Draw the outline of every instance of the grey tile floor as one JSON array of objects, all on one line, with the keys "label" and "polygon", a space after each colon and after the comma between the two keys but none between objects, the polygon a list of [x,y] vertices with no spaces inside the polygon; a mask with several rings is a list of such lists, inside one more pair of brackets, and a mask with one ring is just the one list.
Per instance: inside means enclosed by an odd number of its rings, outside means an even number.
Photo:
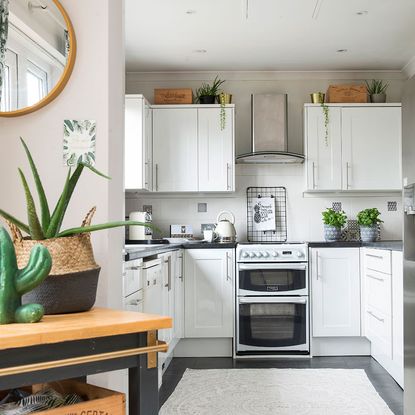
[{"label": "grey tile floor", "polygon": [[364,356],[358,357],[315,357],[312,359],[286,359],[264,360],[241,360],[235,361],[230,358],[174,358],[163,377],[163,384],[160,391],[160,406],[164,403],[174,390],[181,378],[186,368],[199,369],[254,368],[339,368],[364,369],[375,388],[395,415],[403,415],[403,391],[390,375],[372,358]]}]

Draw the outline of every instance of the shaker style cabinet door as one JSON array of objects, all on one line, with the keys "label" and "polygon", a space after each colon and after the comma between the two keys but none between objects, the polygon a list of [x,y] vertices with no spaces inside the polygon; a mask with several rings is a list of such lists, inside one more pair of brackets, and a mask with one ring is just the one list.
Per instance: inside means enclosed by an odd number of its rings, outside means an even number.
[{"label": "shaker style cabinet door", "polygon": [[320,337],[361,336],[360,320],[360,279],[359,256],[359,248],[312,248],[311,252],[312,312],[313,337]]},{"label": "shaker style cabinet door", "polygon": [[233,306],[234,250],[220,249],[190,249],[185,251],[185,338],[217,337],[233,337],[233,323],[234,319]]},{"label": "shaker style cabinet door", "polygon": [[401,107],[350,107],[342,109],[342,150],[343,160],[342,164],[343,174],[343,190],[401,190]]},{"label": "shaker style cabinet door", "polygon": [[325,117],[322,106],[316,107],[307,107],[305,110],[305,149],[307,157],[306,165],[307,173],[307,189],[316,191],[321,190],[334,190],[342,188],[341,162],[341,108],[337,107],[329,107],[329,113],[328,134],[326,138]]},{"label": "shaker style cabinet door", "polygon": [[174,338],[180,339],[184,337],[184,254],[183,250],[174,252],[174,264],[175,286],[175,310],[174,317],[175,315],[174,330]]},{"label": "shaker style cabinet door", "polygon": [[[199,108],[198,113],[199,153],[198,157],[199,165],[199,191],[204,191],[208,192],[213,191],[234,191],[234,132],[234,108],[226,108],[222,114],[222,108]],[[221,124],[221,117],[224,116],[224,124]]]},{"label": "shaker style cabinet door", "polygon": [[125,101],[125,190],[152,190],[152,108],[142,95],[127,95]]},{"label": "shaker style cabinet door", "polygon": [[198,118],[197,109],[189,108],[169,108],[163,109],[157,108],[153,108],[153,190],[160,192],[173,192],[198,191]]}]

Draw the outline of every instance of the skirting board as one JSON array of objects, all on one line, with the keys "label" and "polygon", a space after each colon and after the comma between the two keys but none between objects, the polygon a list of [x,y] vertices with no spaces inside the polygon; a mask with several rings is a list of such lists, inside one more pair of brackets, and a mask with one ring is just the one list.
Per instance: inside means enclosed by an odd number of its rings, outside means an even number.
[{"label": "skirting board", "polygon": [[174,357],[232,357],[232,338],[187,338],[185,339],[181,339],[174,350]]},{"label": "skirting board", "polygon": [[325,337],[311,338],[312,347],[311,351],[313,356],[371,356],[371,344],[366,338],[360,337],[335,337],[331,338]]}]

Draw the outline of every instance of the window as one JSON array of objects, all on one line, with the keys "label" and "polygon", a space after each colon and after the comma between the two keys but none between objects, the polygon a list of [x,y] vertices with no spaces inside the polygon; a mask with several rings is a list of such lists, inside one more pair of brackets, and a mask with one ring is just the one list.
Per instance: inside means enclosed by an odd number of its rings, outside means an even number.
[{"label": "window", "polygon": [[10,111],[10,70],[9,66],[6,65],[4,69],[3,78],[3,82],[1,95],[0,106],[0,111],[4,112],[5,111]]},{"label": "window", "polygon": [[29,107],[37,103],[47,95],[47,73],[33,63],[28,60],[26,75],[27,104]]}]

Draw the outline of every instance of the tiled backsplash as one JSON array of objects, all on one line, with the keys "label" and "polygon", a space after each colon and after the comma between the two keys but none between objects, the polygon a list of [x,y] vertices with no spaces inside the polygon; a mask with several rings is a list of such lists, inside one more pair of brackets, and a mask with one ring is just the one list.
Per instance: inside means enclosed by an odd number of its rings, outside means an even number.
[{"label": "tiled backsplash", "polygon": [[[323,240],[323,230],[321,212],[329,206],[337,210],[343,209],[350,220],[355,220],[358,212],[363,209],[375,207],[380,210],[383,223],[381,227],[381,239],[402,239],[402,206],[400,194],[383,196],[377,195],[353,197],[346,197],[341,194],[330,196],[303,195],[305,181],[304,176],[304,165],[237,165],[236,172],[236,179],[237,191],[233,194],[216,194],[212,195],[190,194],[160,196],[127,194],[126,203],[126,213],[137,210],[142,210],[143,205],[152,205],[154,224],[160,228],[164,236],[168,236],[170,224],[175,223],[189,224],[193,226],[195,234],[201,235],[201,224],[215,222],[217,214],[223,210],[228,210],[235,214],[237,234],[240,241],[246,240],[246,188],[252,186],[284,186],[287,190],[287,210],[288,240],[302,241]],[[201,203],[206,204],[207,212],[199,212]]]}]

